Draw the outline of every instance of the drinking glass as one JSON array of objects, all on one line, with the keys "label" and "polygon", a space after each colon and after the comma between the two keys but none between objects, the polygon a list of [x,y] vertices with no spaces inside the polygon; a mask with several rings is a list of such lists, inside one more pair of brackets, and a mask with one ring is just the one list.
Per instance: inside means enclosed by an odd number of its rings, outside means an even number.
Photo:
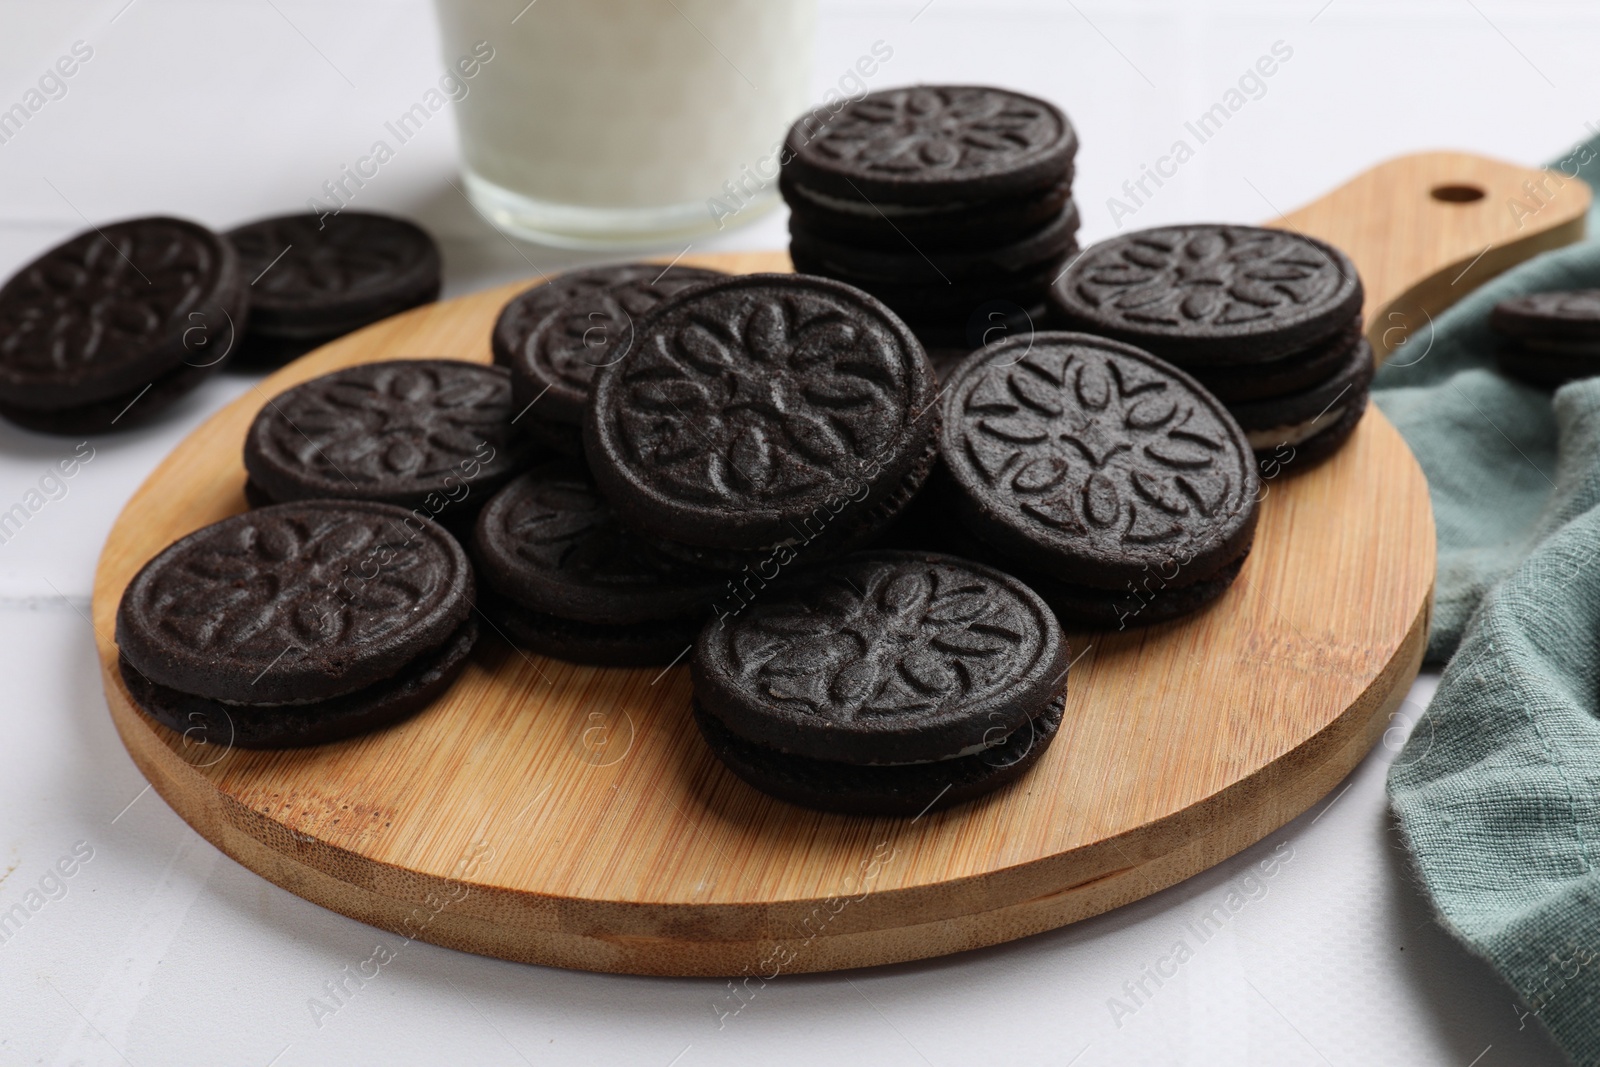
[{"label": "drinking glass", "polygon": [[588,248],[669,243],[747,221],[775,203],[778,160],[783,135],[807,104],[817,0],[533,0],[435,0],[447,66],[461,75],[465,93],[455,101],[466,195],[496,226],[511,234],[562,247]]}]

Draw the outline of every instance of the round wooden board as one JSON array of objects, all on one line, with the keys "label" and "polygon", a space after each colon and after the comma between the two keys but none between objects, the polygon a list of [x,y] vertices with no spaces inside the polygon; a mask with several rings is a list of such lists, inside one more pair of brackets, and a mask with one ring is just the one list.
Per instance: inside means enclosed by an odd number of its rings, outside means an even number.
[{"label": "round wooden board", "polygon": [[[1370,749],[1414,677],[1425,645],[1436,556],[1426,483],[1403,441],[1374,408],[1335,459],[1305,474],[1269,479],[1255,547],[1235,587],[1208,611],[1178,622],[1133,632],[1071,634],[1076,662],[1062,731],[1037,767],[1017,785],[967,805],[909,820],[822,815],[769,799],[727,773],[703,745],[690,719],[687,670],[597,670],[524,654],[491,637],[447,696],[415,719],[372,736],[308,750],[263,753],[192,744],[136,711],[115,667],[114,614],[124,586],[140,565],[176,537],[245,508],[240,450],[247,425],[266,399],[292,384],[349,364],[385,358],[446,356],[487,362],[489,327],[517,284],[408,312],[326,346],[273,375],[185,439],[134,495],[109,536],[95,581],[94,618],[109,709],[130,755],[166,801],[202,835],[245,866],[310,901],[405,936],[512,960],[635,974],[766,975],[890,963],[993,944],[1091,916],[1178,882],[1255,842],[1323,797]],[[729,270],[787,269],[782,253],[713,256],[695,261]]]}]

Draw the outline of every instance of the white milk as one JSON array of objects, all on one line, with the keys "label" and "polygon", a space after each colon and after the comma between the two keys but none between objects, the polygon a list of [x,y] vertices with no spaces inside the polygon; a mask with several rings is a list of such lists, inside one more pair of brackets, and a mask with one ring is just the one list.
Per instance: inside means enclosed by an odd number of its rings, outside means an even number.
[{"label": "white milk", "polygon": [[[468,195],[498,226],[510,232],[560,246],[587,247],[659,241],[705,232],[753,217],[776,201],[776,183],[752,178],[757,171],[775,174],[777,146],[789,125],[807,107],[816,0],[537,0],[523,8],[524,0],[436,0],[447,65],[485,41],[494,51],[456,107]],[[720,220],[711,202],[746,204]]]}]

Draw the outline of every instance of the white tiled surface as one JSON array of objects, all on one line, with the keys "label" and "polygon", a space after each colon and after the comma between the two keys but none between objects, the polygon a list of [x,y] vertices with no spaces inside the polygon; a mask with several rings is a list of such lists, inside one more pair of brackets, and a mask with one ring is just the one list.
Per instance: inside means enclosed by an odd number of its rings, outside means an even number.
[{"label": "white tiled surface", "polygon": [[[1429,922],[1386,821],[1381,779],[1396,746],[1381,745],[1332,800],[1218,869],[1121,911],[1028,941],[948,959],[843,975],[782,978],[718,1029],[719,983],[601,976],[505,964],[399,940],[302,902],[223,858],[144,788],[105,716],[85,613],[97,549],[122,503],[152,466],[207,413],[252,384],[234,375],[215,381],[158,428],[93,441],[94,459],[0,551],[0,912],[19,900],[82,841],[94,854],[0,951],[0,1064],[642,1063],[1118,1064],[1546,1064],[1560,1059],[1500,981]],[[1107,203],[1276,41],[1294,50],[1266,87],[1125,225],[1198,218],[1255,220],[1302,203],[1382,157],[1426,147],[1461,147],[1530,163],[1554,156],[1600,121],[1599,8],[1573,4],[1220,3],[837,3],[825,4],[814,84],[818,95],[879,38],[895,50],[874,85],[924,80],[1006,83],[1062,102],[1083,136],[1077,183],[1086,240],[1114,231]],[[220,226],[297,207],[437,77],[431,10],[412,0],[0,0],[0,107],[8,106],[77,39],[95,55],[0,154],[0,276],[90,220],[169,211]],[[575,261],[570,255],[514,245],[489,231],[452,188],[453,129],[435,121],[362,191],[365,205],[414,215],[444,242],[449,296]],[[1138,1005],[1123,990],[1232,889],[1250,897],[1226,927]],[[76,443],[0,428],[0,511],[22,497]],[[380,943],[399,954],[358,996],[318,1026],[306,1002]],[[777,213],[696,249],[781,246],[784,220]],[[1432,693],[1425,678],[1388,739],[1397,743]],[[1259,885],[1243,879],[1274,848],[1293,857]]]}]

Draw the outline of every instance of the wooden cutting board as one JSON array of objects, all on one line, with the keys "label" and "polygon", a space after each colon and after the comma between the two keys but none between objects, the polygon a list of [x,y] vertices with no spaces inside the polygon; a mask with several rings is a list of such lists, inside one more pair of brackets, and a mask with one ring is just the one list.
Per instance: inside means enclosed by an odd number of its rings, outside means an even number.
[{"label": "wooden cutting board", "polygon": [[[1016,786],[963,806],[913,819],[867,819],[815,813],[769,799],[724,771],[702,744],[690,720],[687,670],[603,670],[534,657],[487,639],[449,695],[414,720],[372,736],[304,751],[256,752],[193,744],[136,712],[116,670],[113,618],[123,587],[142,563],[179,536],[245,508],[240,450],[247,424],[267,398],[295,383],[349,364],[385,358],[448,356],[487,362],[489,328],[515,285],[414,310],[339,340],[281,370],[196,430],[152,474],[116,521],[99,561],[93,609],[108,707],[130,755],[166,801],[204,837],[260,875],[311,901],[403,936],[513,960],[637,974],[743,975],[746,990],[775,975],[903,961],[983,946],[1060,926],[1151,894],[1238,852],[1306,810],[1348,774],[1383,732],[1418,669],[1428,627],[1435,560],[1433,523],[1424,479],[1403,441],[1375,409],[1336,459],[1303,475],[1269,478],[1255,547],[1234,589],[1210,611],[1145,631],[1071,634],[1077,655],[1063,728],[1038,767]],[[1333,241],[1350,252],[1367,282],[1369,320],[1381,348],[1426,344],[1426,317],[1496,270],[1581,234],[1588,189],[1571,181],[1521,224],[1508,206],[1540,172],[1455,153],[1404,157],[1371,171],[1278,222]],[[693,262],[734,271],[787,268],[782,252],[700,257]]]}]

